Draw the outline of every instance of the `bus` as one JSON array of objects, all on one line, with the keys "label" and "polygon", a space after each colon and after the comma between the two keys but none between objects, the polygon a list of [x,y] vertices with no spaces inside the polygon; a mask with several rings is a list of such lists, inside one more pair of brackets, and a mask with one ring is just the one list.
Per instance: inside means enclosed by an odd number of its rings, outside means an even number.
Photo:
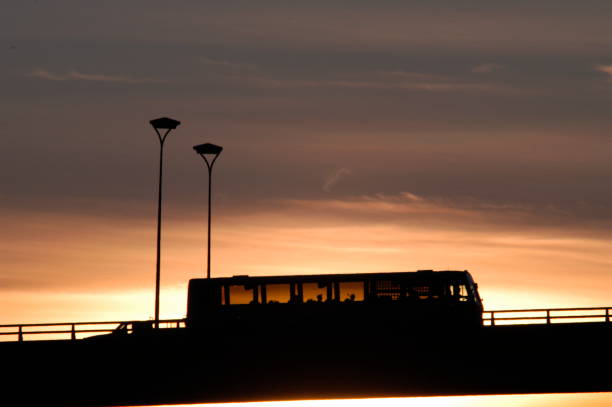
[{"label": "bus", "polygon": [[414,272],[265,276],[238,276],[206,279],[202,278],[190,280],[188,290],[187,327],[193,329],[276,330],[280,329],[305,331],[312,329],[329,332],[335,329],[347,329],[356,325],[385,326],[389,329],[408,331],[416,326],[445,327],[473,327],[482,325],[482,303],[476,284],[468,271],[443,271],[422,270]]}]

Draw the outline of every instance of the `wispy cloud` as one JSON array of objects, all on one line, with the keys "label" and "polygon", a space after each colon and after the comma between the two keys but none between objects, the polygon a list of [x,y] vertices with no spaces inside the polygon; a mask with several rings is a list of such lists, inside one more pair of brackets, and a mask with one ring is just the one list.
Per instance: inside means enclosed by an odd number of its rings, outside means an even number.
[{"label": "wispy cloud", "polygon": [[347,168],[341,168],[336,170],[329,175],[326,179],[322,188],[325,192],[330,192],[334,186],[338,183],[341,178],[345,177],[350,174],[351,174],[351,170]]},{"label": "wispy cloud", "polygon": [[460,82],[411,82],[399,81],[395,82],[376,80],[313,80],[291,79],[274,79],[262,77],[250,77],[248,78],[241,78],[249,84],[257,87],[280,88],[335,88],[358,89],[397,90],[413,91],[436,92],[474,92],[497,93],[524,93],[528,91],[507,86],[493,84]]},{"label": "wispy cloud", "polygon": [[500,64],[494,63],[487,63],[479,65],[478,65],[472,68],[471,71],[472,73],[483,74],[489,74],[498,71],[502,70],[506,67],[505,66]]},{"label": "wispy cloud", "polygon": [[612,65],[597,65],[595,68],[595,70],[606,74],[612,77]]},{"label": "wispy cloud", "polygon": [[499,230],[520,230],[523,234],[529,231],[547,233],[561,229],[571,228],[574,234],[584,233],[586,235],[608,235],[607,229],[612,221],[600,219],[595,223],[584,219],[575,210],[547,205],[535,205],[488,202],[467,197],[454,199],[425,197],[409,192],[402,192],[397,194],[378,194],[348,197],[339,199],[303,200],[287,200],[285,210],[300,209],[307,209],[316,213],[325,214],[335,221],[343,219],[352,224],[375,222],[431,226],[442,225],[459,229],[482,230],[494,231]]},{"label": "wispy cloud", "polygon": [[387,80],[408,82],[434,82],[447,81],[449,78],[446,76],[419,72],[399,70],[379,70],[374,73],[379,77],[387,79]]},{"label": "wispy cloud", "polygon": [[424,73],[394,70],[378,70],[366,72],[337,75],[331,77],[309,78],[284,78],[277,76],[272,77],[263,73],[246,72],[225,72],[222,79],[246,86],[269,88],[331,88],[414,91],[443,93],[441,92],[473,92],[496,93],[524,93],[528,91],[510,86],[455,76],[448,76]]},{"label": "wispy cloud", "polygon": [[41,68],[31,71],[28,76],[53,81],[91,81],[96,82],[119,83],[133,84],[142,83],[161,83],[166,82],[165,80],[143,77],[136,77],[124,75],[95,74],[78,72],[73,70],[63,74],[56,74]]},{"label": "wispy cloud", "polygon": [[229,71],[233,72],[246,71],[253,71],[257,69],[257,65],[248,63],[238,62],[208,58],[204,58],[206,57],[200,59],[202,63],[206,66],[217,68],[221,70]]},{"label": "wispy cloud", "polygon": [[377,216],[382,218],[397,215],[408,216],[412,215],[420,217],[426,216],[452,216],[456,219],[470,218],[475,215],[474,209],[447,202],[441,202],[431,199],[427,199],[409,192],[403,192],[395,195],[377,194],[341,199],[327,200],[291,201],[289,205],[297,207],[303,206],[319,210],[324,209],[326,213],[337,212],[343,212],[347,215],[365,216],[368,220]]}]

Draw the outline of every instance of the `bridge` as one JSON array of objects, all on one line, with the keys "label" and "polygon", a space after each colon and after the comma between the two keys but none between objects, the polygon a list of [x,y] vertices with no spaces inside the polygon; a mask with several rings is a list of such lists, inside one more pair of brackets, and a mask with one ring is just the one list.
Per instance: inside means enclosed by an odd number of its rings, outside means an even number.
[{"label": "bridge", "polygon": [[[75,340],[88,337],[97,334],[109,334],[123,332],[131,334],[140,329],[146,329],[150,327],[151,321],[135,321],[77,322],[15,324],[0,325],[0,341],[19,341],[39,339],[38,337]],[[612,318],[612,307],[583,307],[579,308],[558,308],[499,310],[483,311],[483,322],[485,326],[513,325],[524,324],[543,324],[578,322],[602,322],[609,323]],[[171,328],[186,328],[186,319],[167,319],[160,321],[160,328],[164,329]]]},{"label": "bridge", "polygon": [[22,404],[46,403],[69,406],[99,406],[210,402],[379,397],[587,392],[612,391],[611,363],[612,307],[484,311],[484,326],[472,330],[431,325],[424,329],[399,330],[396,326],[357,326],[341,338],[325,336],[325,332],[291,332],[281,329],[271,332],[228,328],[225,332],[190,331],[184,319],[164,320],[159,330],[153,330],[151,321],[71,322],[65,323],[0,325],[0,347],[6,372],[11,372],[5,383],[5,396]]}]

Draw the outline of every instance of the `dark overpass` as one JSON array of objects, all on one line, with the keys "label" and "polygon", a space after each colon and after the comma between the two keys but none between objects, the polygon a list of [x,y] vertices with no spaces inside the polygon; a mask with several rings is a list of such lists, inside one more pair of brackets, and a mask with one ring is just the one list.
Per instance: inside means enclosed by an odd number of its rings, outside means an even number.
[{"label": "dark overpass", "polygon": [[[28,405],[39,403],[70,406],[93,406],[245,401],[418,396],[593,392],[612,391],[611,356],[612,330],[609,309],[602,308],[600,313],[587,308],[580,314],[556,310],[502,312],[485,313],[486,326],[470,329],[423,326],[400,329],[388,326],[356,326],[340,335],[327,335],[325,331],[260,330],[228,327],[224,332],[191,331],[186,328],[169,328],[153,331],[130,332],[133,322],[115,333],[74,340],[28,340],[27,332],[43,331],[35,326],[16,325],[0,327],[26,340],[0,343],[5,376],[3,391],[5,399]],[[520,316],[534,323],[522,325],[500,325],[507,322],[517,323]],[[80,333],[75,324],[68,324],[68,330],[74,338]],[[598,318],[601,322],[573,322],[578,320],[591,321]]]}]

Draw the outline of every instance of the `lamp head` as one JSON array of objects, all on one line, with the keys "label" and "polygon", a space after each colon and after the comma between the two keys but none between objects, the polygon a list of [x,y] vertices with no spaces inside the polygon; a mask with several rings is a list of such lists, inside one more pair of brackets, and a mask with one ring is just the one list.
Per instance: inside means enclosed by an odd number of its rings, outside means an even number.
[{"label": "lamp head", "polygon": [[203,156],[206,155],[219,155],[223,149],[223,147],[209,143],[204,143],[206,144],[197,145],[192,148],[197,152],[195,153],[197,153]]},{"label": "lamp head", "polygon": [[150,120],[150,124],[157,130],[162,129],[172,130],[170,129],[176,129],[177,126],[181,124],[181,122],[170,118],[164,117],[161,118]]}]

